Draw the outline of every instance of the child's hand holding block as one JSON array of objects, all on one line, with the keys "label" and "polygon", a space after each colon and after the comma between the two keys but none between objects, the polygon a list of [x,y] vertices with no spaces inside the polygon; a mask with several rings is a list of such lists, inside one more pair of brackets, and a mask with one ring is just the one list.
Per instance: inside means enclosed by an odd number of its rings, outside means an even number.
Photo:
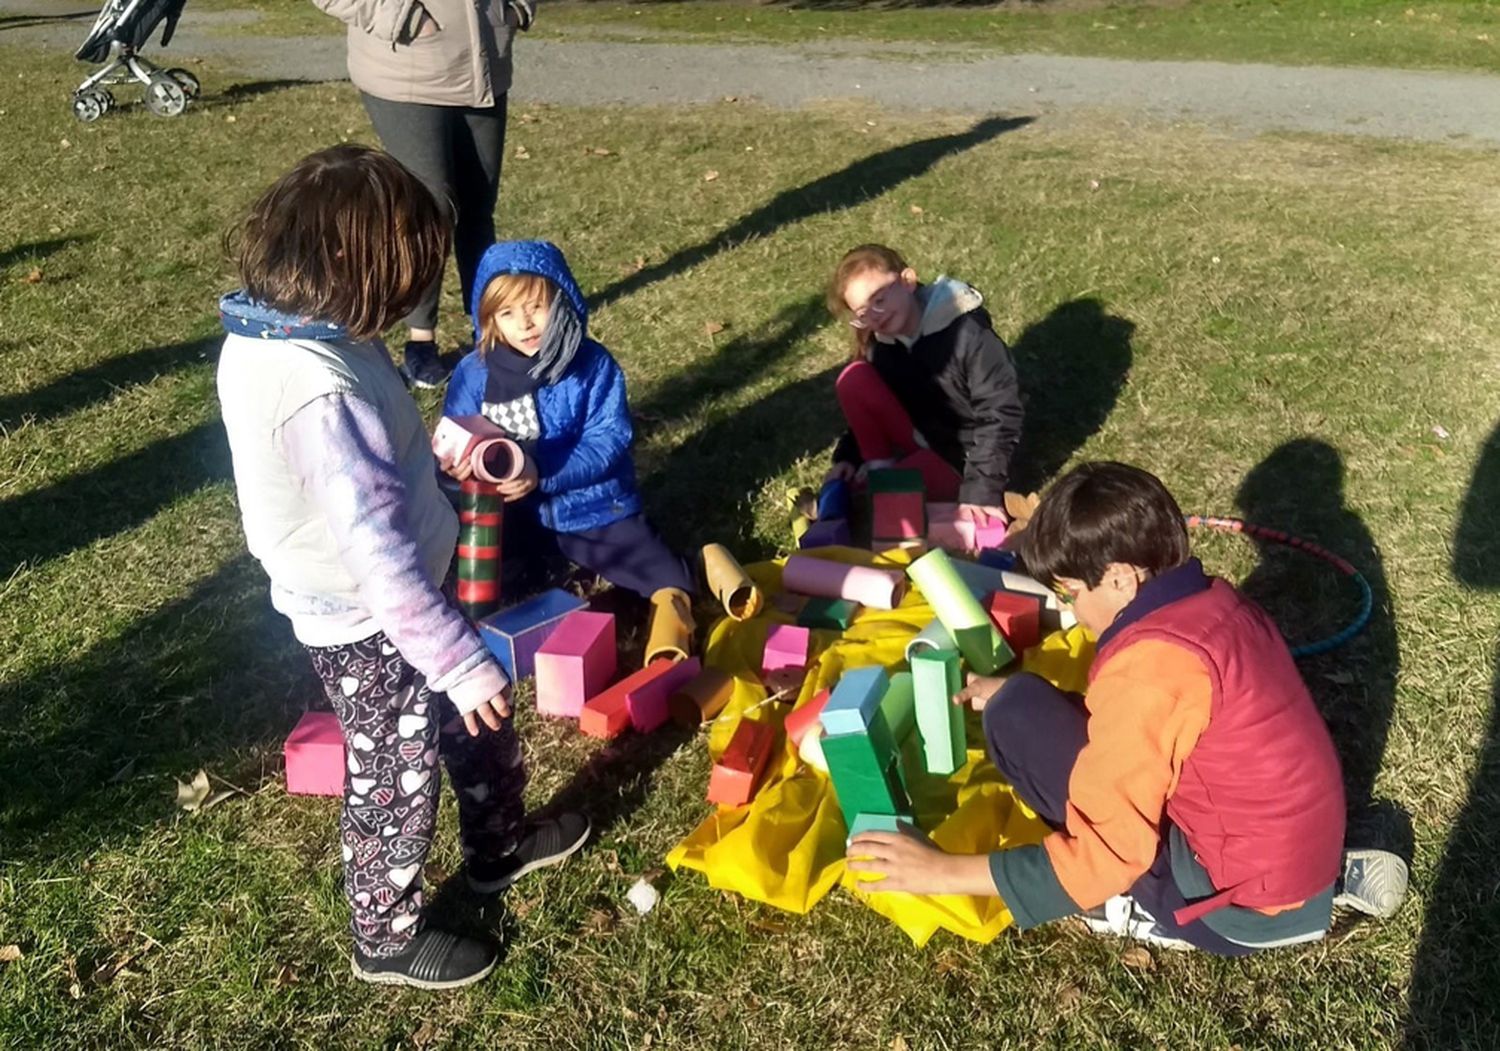
[{"label": "child's hand holding block", "polygon": [[989,596],[988,609],[991,618],[1014,652],[1019,654],[1040,642],[1041,635],[1040,624],[1044,600],[1037,595],[1002,590],[998,590]]},{"label": "child's hand holding block", "polygon": [[343,796],[345,774],[345,741],[337,716],[331,712],[306,712],[285,742],[284,750],[288,794]]},{"label": "child's hand holding block", "polygon": [[538,712],[557,717],[578,718],[587,699],[596,695],[606,687],[616,672],[617,658],[615,621],[612,614],[582,610],[567,615],[537,651],[535,658],[536,693]]},{"label": "child's hand holding block", "polygon": [[713,768],[708,788],[708,801],[725,806],[743,806],[753,797],[774,745],[776,733],[774,726],[742,718],[722,756]]}]

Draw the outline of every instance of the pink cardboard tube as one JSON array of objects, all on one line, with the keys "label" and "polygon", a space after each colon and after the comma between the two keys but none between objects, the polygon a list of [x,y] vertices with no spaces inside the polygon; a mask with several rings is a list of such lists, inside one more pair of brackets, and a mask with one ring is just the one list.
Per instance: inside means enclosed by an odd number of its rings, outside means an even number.
[{"label": "pink cardboard tube", "polygon": [[513,480],[523,472],[525,465],[525,454],[517,443],[507,438],[490,438],[482,441],[475,446],[471,455],[471,460],[475,476],[486,482],[499,484]]},{"label": "pink cardboard tube", "polygon": [[889,610],[896,608],[904,597],[907,584],[902,574],[805,556],[792,556],[787,560],[783,572],[783,585],[788,590],[811,596],[847,599],[871,608]]}]

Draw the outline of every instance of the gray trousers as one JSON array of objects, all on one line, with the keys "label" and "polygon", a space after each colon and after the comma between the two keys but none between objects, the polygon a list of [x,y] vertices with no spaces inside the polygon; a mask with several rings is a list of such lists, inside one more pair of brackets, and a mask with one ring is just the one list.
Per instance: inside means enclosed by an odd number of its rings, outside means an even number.
[{"label": "gray trousers", "polygon": [[[364,105],[384,149],[412,171],[448,206],[454,222],[454,252],[461,283],[465,313],[470,309],[473,281],[479,258],[495,240],[494,212],[497,200],[505,135],[507,96],[501,95],[493,108],[477,108],[394,102],[361,93]],[[441,278],[405,320],[408,327],[432,329],[436,324],[441,287]]]}]

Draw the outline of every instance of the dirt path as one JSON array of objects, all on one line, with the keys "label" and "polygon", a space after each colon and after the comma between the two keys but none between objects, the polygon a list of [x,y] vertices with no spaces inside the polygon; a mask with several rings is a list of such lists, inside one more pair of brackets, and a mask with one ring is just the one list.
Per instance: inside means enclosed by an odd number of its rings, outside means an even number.
[{"label": "dirt path", "polygon": [[[1050,116],[1083,109],[1154,121],[1188,121],[1244,132],[1303,131],[1465,144],[1500,144],[1500,76],[1353,68],[1291,67],[1210,62],[1155,62],[1040,55],[1000,55],[861,43],[793,47],[652,40],[557,40],[521,38],[517,44],[516,99],[576,104],[659,105],[710,102],[731,95],[791,109],[822,101],[858,100],[893,109]],[[344,76],[342,37],[273,38],[234,33],[235,27],[257,17],[249,12],[195,12],[190,3],[170,52],[224,62],[250,76],[287,80],[326,80]],[[0,0],[0,43],[72,51],[86,32],[94,14],[83,5],[52,0]],[[25,25],[27,15],[45,15],[49,20]],[[78,20],[58,20],[59,14],[81,12]]]}]

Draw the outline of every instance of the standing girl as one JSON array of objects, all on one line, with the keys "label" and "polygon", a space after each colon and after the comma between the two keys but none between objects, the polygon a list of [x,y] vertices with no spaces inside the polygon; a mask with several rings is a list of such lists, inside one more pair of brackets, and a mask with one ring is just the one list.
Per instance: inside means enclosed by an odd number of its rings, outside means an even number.
[{"label": "standing girl", "polygon": [[347,764],[341,831],[346,893],[353,916],[354,974],[365,981],[440,989],[476,982],[492,969],[497,953],[485,943],[423,926],[422,867],[434,836],[441,755],[455,788],[469,883],[479,892],[498,890],[529,870],[561,860],[580,846],[589,832],[586,818],[569,814],[527,825],[521,797],[526,778],[512,724],[507,679],[443,589],[457,534],[457,518],[437,487],[426,428],[377,334],[423,295],[443,266],[448,244],[447,217],[416,177],[388,155],[362,146],[339,146],[307,157],[259,198],[239,232],[238,267],[244,287],[219,303],[226,335],[218,372],[218,387],[248,548],[270,575],[272,600],[310,656],[345,733]]},{"label": "standing girl", "polygon": [[925,285],[897,252],[882,245],[866,244],[849,251],[838,264],[828,291],[828,305],[835,316],[848,320],[855,332],[853,359],[836,381],[837,397],[850,429],[835,447],[832,476],[852,479],[869,469],[896,466],[921,470],[929,500],[958,503],[960,518],[983,522],[987,516],[1003,517],[1002,502],[1013,454],[1022,433],[1023,409],[1016,369],[1010,351],[993,330],[978,290],[944,275]]}]

